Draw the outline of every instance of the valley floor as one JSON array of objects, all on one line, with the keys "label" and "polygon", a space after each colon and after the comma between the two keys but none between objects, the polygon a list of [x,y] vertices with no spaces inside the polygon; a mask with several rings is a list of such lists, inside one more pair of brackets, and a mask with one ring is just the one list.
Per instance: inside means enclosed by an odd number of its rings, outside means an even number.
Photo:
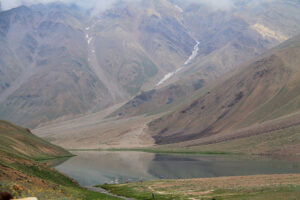
[{"label": "valley floor", "polygon": [[33,133],[53,143],[66,149],[88,149],[111,148],[144,148],[153,146],[155,142],[153,138],[145,131],[147,128],[147,124],[157,116],[139,116],[123,119],[113,119],[115,118],[106,119],[103,113],[98,113],[90,115],[84,117],[64,122],[35,129]]},{"label": "valley floor", "polygon": [[280,120],[267,122],[236,131],[230,132],[224,132],[193,140],[165,145],[156,145],[154,139],[149,133],[147,124],[159,116],[137,116],[124,119],[118,119],[110,118],[106,119],[104,113],[97,113],[92,115],[47,126],[35,129],[33,133],[55,144],[63,147],[67,149],[75,149],[82,150],[89,149],[93,150],[98,149],[135,149],[133,150],[145,149],[150,152],[159,153],[162,151],[167,151],[167,153],[178,152],[216,152],[245,154],[291,156],[299,156],[300,148],[300,114],[287,117]]},{"label": "valley floor", "polygon": [[90,150],[98,150],[121,151],[140,151],[154,153],[200,154],[227,154],[262,155],[279,157],[283,157],[295,160],[295,159],[299,160],[300,145],[300,125],[290,127],[259,134],[248,135],[244,137],[236,138],[222,141],[218,139],[224,135],[214,135],[210,138],[214,139],[214,141],[210,143],[206,143],[200,144],[204,141],[210,139],[209,137],[202,139],[167,145],[155,145],[142,147],[120,146],[100,146],[101,148],[75,148],[71,150],[77,150],[81,151]]},{"label": "valley floor", "polygon": [[256,200],[264,200],[268,199],[277,200],[293,200],[300,199],[300,174],[283,174],[281,175],[265,175],[243,176],[208,178],[191,179],[171,180],[165,180],[153,181],[138,183],[132,183],[116,185],[103,185],[101,187],[110,191],[111,192],[116,194],[141,200],[153,199],[154,194],[155,199],[168,200],[192,200],[205,199],[210,200],[214,198],[217,200],[249,200],[247,199]]}]

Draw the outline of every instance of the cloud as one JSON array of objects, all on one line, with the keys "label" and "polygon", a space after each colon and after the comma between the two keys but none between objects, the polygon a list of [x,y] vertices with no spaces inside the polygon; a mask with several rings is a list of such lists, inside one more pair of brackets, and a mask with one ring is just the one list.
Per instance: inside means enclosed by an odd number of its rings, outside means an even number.
[{"label": "cloud", "polygon": [[216,9],[229,9],[233,7],[234,5],[234,0],[189,0],[194,3],[204,4]]},{"label": "cloud", "polygon": [[207,6],[211,8],[211,9],[215,9],[220,10],[218,9],[225,10],[230,9],[234,7],[236,2],[242,1],[240,0],[168,0],[171,2],[176,5],[180,5],[184,7],[188,6],[191,4],[198,4]]},{"label": "cloud", "polygon": [[268,2],[285,1],[283,0],[168,0],[176,4],[180,5],[184,7],[187,6],[192,3],[195,4],[200,4],[210,7],[211,9],[222,10],[229,10],[233,8],[238,8],[251,6],[252,7],[257,7],[261,6],[261,4]]},{"label": "cloud", "polygon": [[93,12],[99,12],[104,11],[110,8],[115,4],[121,0],[0,0],[2,4],[2,10],[7,10],[18,7],[24,5],[28,6],[36,4],[41,4],[39,3],[45,4],[57,2],[64,3],[68,5],[74,4],[80,7],[87,9],[93,9]]},{"label": "cloud", "polygon": [[[71,5],[71,4],[75,4],[80,7],[87,9],[92,9],[94,14],[104,11],[112,7],[117,4],[123,2],[123,3],[134,2],[138,2],[142,0],[0,0],[0,3],[2,3],[2,10],[7,10],[23,5],[31,6],[30,5],[43,3],[44,4],[56,2],[59,2]],[[179,5],[182,3],[187,4],[191,3],[204,4],[211,7],[211,8],[218,9],[229,9],[234,7],[236,3],[242,1],[240,0],[170,0],[168,1],[180,3],[179,4]],[[254,3],[258,3],[258,4],[265,1],[274,1],[272,0],[249,0],[243,2]],[[147,1],[149,0],[144,0]]]}]

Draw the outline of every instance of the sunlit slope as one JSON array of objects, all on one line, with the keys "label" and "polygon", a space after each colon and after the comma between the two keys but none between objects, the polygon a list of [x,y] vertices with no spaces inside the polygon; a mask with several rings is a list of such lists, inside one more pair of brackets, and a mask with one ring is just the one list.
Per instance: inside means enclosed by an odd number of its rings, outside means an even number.
[{"label": "sunlit slope", "polygon": [[4,121],[0,121],[0,151],[10,154],[16,155],[32,159],[40,159],[54,157],[66,156],[70,156],[71,154],[62,148],[51,144],[39,138],[31,133],[29,129],[26,129],[16,126]]},{"label": "sunlit slope", "polygon": [[22,128],[5,121],[0,121],[0,190],[8,191],[12,194],[14,198],[18,198],[34,196],[40,199],[119,199],[102,194],[88,191],[82,188],[73,180],[60,173],[43,163],[39,162],[40,160],[57,158],[71,156],[71,154],[65,150],[57,146],[51,144],[35,136],[27,129]]},{"label": "sunlit slope", "polygon": [[187,104],[181,107],[175,111],[154,121],[149,124],[150,131],[158,144],[164,144],[191,140],[209,137],[213,135],[220,135],[225,132],[232,132],[256,125],[262,125],[269,121],[274,121],[273,127],[279,124],[281,128],[288,126],[296,125],[299,118],[297,114],[300,107],[300,70],[299,66],[300,62],[300,35],[294,38],[285,42],[256,61],[248,65],[231,77],[225,81],[222,81],[213,88],[203,88],[200,93]]}]

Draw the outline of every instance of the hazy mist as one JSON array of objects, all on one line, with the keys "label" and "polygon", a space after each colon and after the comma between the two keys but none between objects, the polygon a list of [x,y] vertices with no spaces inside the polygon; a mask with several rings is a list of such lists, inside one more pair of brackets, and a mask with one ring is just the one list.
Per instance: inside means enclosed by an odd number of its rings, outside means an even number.
[{"label": "hazy mist", "polygon": [[[7,10],[23,5],[30,5],[43,3],[45,4],[49,3],[58,2],[69,4],[74,4],[83,8],[90,9],[92,8],[95,12],[100,12],[110,8],[115,4],[119,2],[126,2],[130,1],[134,2],[137,1],[141,1],[139,0],[1,0],[2,6],[2,10]],[[221,9],[227,9],[231,8],[236,0],[182,0],[182,1],[194,3],[205,4],[214,8]],[[257,1],[263,1],[261,0],[254,0]]]},{"label": "hazy mist", "polygon": [[118,0],[2,0],[2,10],[7,10],[24,5],[29,6],[31,5],[43,3],[44,4],[58,2],[64,3],[68,5],[74,4],[80,7],[87,9],[93,8],[95,10],[99,12],[103,11],[110,8],[111,7],[116,3],[120,1]]}]

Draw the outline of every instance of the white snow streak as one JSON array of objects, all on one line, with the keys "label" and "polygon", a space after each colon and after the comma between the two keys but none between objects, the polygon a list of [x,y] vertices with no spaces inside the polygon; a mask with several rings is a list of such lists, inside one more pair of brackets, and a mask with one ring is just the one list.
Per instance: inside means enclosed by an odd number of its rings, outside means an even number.
[{"label": "white snow streak", "polygon": [[184,65],[188,65],[197,55],[199,50],[199,43],[200,45],[199,41],[196,41],[196,46],[195,44],[194,49],[191,56],[188,58],[184,64]]},{"label": "white snow streak", "polygon": [[167,80],[183,69],[185,66],[191,63],[191,61],[193,61],[198,54],[200,41],[196,41],[196,46],[195,44],[194,49],[190,57],[185,61],[184,65],[179,68],[176,70],[172,72],[166,74],[156,85],[157,86],[161,85],[162,84]]},{"label": "white snow streak", "polygon": [[171,72],[167,74],[155,85],[158,86],[162,84],[167,80],[172,77],[175,73],[176,72]]},{"label": "white snow streak", "polygon": [[93,38],[91,37],[92,38],[88,38],[87,42],[88,42],[89,45],[90,43],[91,42]]},{"label": "white snow streak", "polygon": [[180,6],[176,5],[173,6],[180,11],[182,14],[184,11]]},{"label": "white snow streak", "polygon": [[[87,43],[90,44],[93,38],[94,37],[90,37],[89,34],[86,34]],[[88,30],[87,27],[86,29]],[[89,28],[89,27],[88,26],[88,28]]]}]

